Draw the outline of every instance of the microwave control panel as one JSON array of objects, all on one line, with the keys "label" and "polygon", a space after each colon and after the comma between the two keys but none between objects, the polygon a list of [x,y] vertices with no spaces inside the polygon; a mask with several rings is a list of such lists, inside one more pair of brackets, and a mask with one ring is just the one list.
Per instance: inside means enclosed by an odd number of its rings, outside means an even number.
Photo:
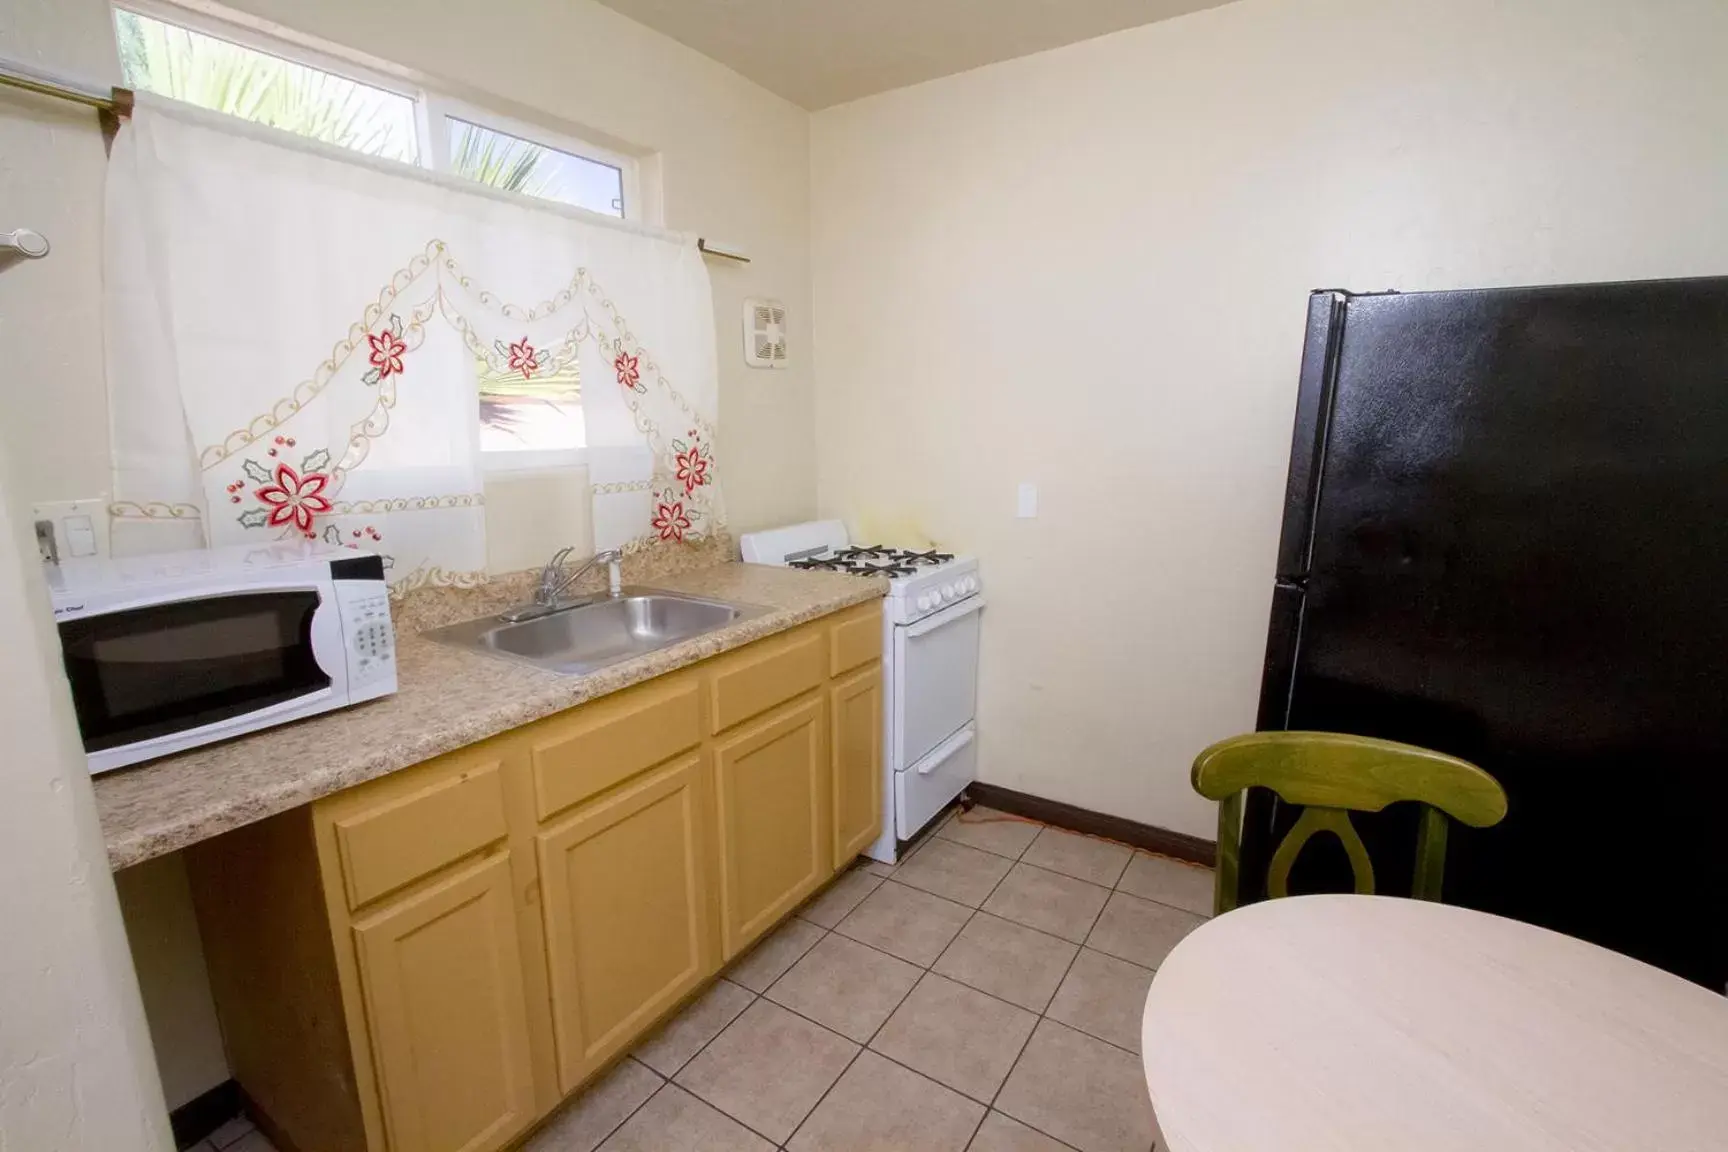
[{"label": "microwave control panel", "polygon": [[350,700],[357,701],[386,695],[396,691],[396,668],[393,627],[390,616],[388,593],[382,584],[377,582],[337,580],[336,587],[346,641],[349,647]]}]

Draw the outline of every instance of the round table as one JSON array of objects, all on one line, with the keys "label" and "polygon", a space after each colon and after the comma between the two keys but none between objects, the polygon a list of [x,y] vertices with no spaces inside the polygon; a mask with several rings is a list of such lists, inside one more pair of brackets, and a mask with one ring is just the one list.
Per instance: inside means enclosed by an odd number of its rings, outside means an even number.
[{"label": "round table", "polygon": [[1348,895],[1294,897],[1246,906],[1201,926],[1177,946],[1155,974],[1143,1017],[1142,1051],[1149,1092],[1171,1152],[1265,1152],[1269,1150],[1388,1152],[1553,1150],[1557,1152],[1677,1152],[1728,1147],[1728,1001],[1701,987],[1621,955],[1557,933],[1466,909],[1412,900]]}]

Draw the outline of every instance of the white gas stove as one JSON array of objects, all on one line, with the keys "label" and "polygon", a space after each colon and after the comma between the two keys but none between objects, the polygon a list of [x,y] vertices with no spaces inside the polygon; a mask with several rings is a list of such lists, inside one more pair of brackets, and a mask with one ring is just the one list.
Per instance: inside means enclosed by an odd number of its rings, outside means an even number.
[{"label": "white gas stove", "polygon": [[886,577],[891,581],[884,605],[884,830],[869,856],[893,864],[904,846],[976,777],[976,701],[980,612],[984,603],[976,559],[937,551],[851,545],[844,525],[838,521],[820,521],[742,536],[740,542],[744,562]]}]

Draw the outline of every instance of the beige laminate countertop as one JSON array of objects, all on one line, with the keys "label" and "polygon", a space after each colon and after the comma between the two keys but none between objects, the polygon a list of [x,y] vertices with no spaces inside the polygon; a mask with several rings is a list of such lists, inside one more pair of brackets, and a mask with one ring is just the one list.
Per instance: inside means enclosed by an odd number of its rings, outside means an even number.
[{"label": "beige laminate countertop", "polygon": [[644,580],[653,587],[769,608],[768,612],[678,644],[580,676],[561,675],[400,633],[397,645],[399,691],[393,696],[97,777],[93,783],[111,868],[122,869],[354,786],[884,594],[886,579],[731,563]]}]

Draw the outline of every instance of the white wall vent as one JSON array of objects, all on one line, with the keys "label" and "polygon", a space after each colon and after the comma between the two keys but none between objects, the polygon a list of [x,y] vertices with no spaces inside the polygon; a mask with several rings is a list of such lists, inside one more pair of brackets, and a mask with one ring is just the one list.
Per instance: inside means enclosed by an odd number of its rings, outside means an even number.
[{"label": "white wall vent", "polygon": [[787,367],[786,309],[783,303],[777,300],[752,298],[745,301],[743,330],[745,359],[748,365],[758,368],[782,369]]}]

